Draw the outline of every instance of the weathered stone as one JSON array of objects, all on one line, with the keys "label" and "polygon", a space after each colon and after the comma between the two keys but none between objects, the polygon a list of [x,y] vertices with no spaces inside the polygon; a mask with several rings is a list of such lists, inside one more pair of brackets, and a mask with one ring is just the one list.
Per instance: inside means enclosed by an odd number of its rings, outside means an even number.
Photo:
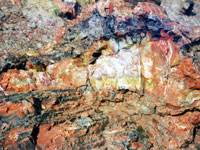
[{"label": "weathered stone", "polygon": [[[123,150],[144,149],[199,149],[200,132],[199,128],[200,120],[200,81],[199,26],[193,26],[189,27],[178,23],[169,19],[171,9],[167,10],[169,1],[141,2],[129,0],[98,1],[62,0],[28,1],[21,0],[19,1],[12,1],[15,6],[5,1],[5,6],[0,9],[0,14],[5,14],[2,19],[4,23],[0,25],[0,30],[3,29],[0,38],[2,52],[0,60],[0,148],[7,149],[115,149]],[[196,9],[198,5],[196,1],[184,1],[180,13],[187,14],[192,12],[196,13],[195,20],[199,15]],[[20,45],[18,38],[27,42],[26,46]],[[189,10],[193,2],[196,10]],[[15,30],[20,33],[11,33],[17,22]],[[13,49],[17,44],[19,49]],[[161,3],[164,8],[157,5]],[[17,16],[18,12],[22,13]]]},{"label": "weathered stone", "polygon": [[[45,72],[36,72],[39,70],[29,66],[30,70],[27,71],[23,70],[9,70],[8,72],[4,73],[3,74],[0,83],[2,87],[6,93],[23,93],[28,92],[34,90],[39,91],[37,90],[57,89],[61,89],[74,88],[88,84],[87,83],[88,70],[77,60],[64,60],[60,62],[59,63],[47,66],[47,68]],[[39,68],[41,68],[40,65]]]}]

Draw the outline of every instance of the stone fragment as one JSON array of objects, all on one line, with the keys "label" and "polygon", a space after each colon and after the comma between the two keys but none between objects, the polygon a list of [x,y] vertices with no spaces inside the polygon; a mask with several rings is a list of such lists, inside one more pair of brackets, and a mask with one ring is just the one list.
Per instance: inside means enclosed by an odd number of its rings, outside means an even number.
[{"label": "stone fragment", "polygon": [[56,64],[50,65],[47,68],[47,73],[50,74],[51,78],[53,78],[52,82],[52,86],[56,88],[62,88],[60,89],[69,88],[75,88],[81,86],[88,84],[87,83],[88,72],[86,67],[82,64],[81,60],[77,59],[71,60],[73,59],[68,59],[70,60],[64,60]]},{"label": "stone fragment", "polygon": [[33,71],[33,65],[31,68],[29,64],[30,71],[29,69],[28,71],[22,70],[9,70],[8,72],[4,73],[1,79],[0,84],[7,94],[8,93],[14,93],[18,92],[21,93],[28,92],[34,90],[45,90],[54,88],[57,89],[75,88],[87,84],[87,80],[88,72],[86,68],[77,60],[64,60],[56,64],[47,66],[47,70],[44,72],[36,72],[38,71],[42,71],[37,69]]},{"label": "stone fragment", "polygon": [[135,91],[140,90],[141,86],[141,70],[139,62],[140,64],[140,59],[139,48],[135,47],[133,47],[129,49],[123,49],[117,54],[113,56],[108,56],[102,57],[97,60],[95,65],[91,65],[88,67],[90,75],[90,81],[93,87],[97,90],[113,90],[111,89],[117,90],[128,89],[132,91]]}]

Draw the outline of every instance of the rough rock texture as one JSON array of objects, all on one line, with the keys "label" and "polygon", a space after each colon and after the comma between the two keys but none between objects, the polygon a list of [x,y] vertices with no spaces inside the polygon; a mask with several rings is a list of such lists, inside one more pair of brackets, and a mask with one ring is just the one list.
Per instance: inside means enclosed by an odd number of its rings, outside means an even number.
[{"label": "rough rock texture", "polygon": [[170,19],[177,21],[182,24],[189,26],[200,26],[200,20],[199,22],[200,16],[199,12],[200,6],[200,1],[198,0],[163,0],[161,6],[163,6],[165,9]]},{"label": "rough rock texture", "polygon": [[[186,1],[176,9],[173,1],[137,1],[128,0],[112,1],[46,0],[42,1],[36,0],[31,1],[27,0],[2,0],[0,11],[0,56],[0,113],[0,148],[9,150],[18,149],[40,149],[44,150],[61,149],[77,149],[139,150],[149,149],[160,150],[189,149],[194,150],[200,150],[200,50],[199,1]],[[182,13],[180,17],[177,11]]]}]

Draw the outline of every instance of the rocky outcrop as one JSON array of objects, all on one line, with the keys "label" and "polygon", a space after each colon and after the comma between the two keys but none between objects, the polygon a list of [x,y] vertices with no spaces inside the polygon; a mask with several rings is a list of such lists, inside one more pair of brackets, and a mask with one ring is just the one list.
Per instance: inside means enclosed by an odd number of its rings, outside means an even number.
[{"label": "rocky outcrop", "polygon": [[[40,2],[31,1],[33,11],[37,5],[44,13],[42,22],[48,24],[48,19],[55,22],[60,19],[56,29],[52,31],[48,42],[38,49],[14,50],[8,46],[8,52],[3,51],[0,66],[0,146],[4,149],[119,149],[125,150],[142,149],[200,149],[200,143],[200,64],[199,48],[200,44],[200,27],[194,26],[189,27],[169,19],[163,8],[152,2],[113,1],[109,2],[101,1],[97,2],[61,1],[44,1],[50,8]],[[45,26],[40,26],[36,13],[32,19],[29,11],[30,3],[25,1],[12,1],[17,6],[12,6],[19,11],[23,9],[23,15],[29,18],[31,22],[35,19],[40,31],[45,31]],[[3,38],[9,35],[3,30],[4,34]],[[43,19],[47,16],[47,21]],[[52,25],[48,26],[52,30]]]}]

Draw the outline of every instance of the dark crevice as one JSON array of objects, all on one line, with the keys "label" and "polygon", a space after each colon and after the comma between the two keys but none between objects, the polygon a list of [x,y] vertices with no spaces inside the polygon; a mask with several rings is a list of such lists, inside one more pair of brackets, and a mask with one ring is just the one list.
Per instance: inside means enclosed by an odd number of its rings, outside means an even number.
[{"label": "dark crevice", "polygon": [[[43,120],[39,120],[34,126],[32,131],[30,140],[35,147],[37,144],[37,139],[39,132],[39,127],[41,123]],[[35,111],[35,115],[40,116],[41,114],[42,109],[41,104],[41,100],[37,98],[34,98],[33,96],[33,102],[34,102],[33,106]]]},{"label": "dark crevice", "polygon": [[57,93],[68,92],[77,90],[75,89],[58,89],[56,90],[45,90],[38,92],[31,91],[27,93],[23,94],[25,93],[21,94],[16,94],[10,95],[0,96],[0,102],[4,100],[7,102],[10,101],[8,102],[17,103],[22,101],[20,100],[22,100],[26,97],[35,96],[42,95],[40,94],[47,92]]},{"label": "dark crevice", "polygon": [[184,148],[188,148],[191,143],[192,145],[192,141],[185,140],[185,141],[181,146],[180,148],[183,149]]},{"label": "dark crevice", "polygon": [[76,18],[78,15],[81,11],[81,6],[77,1],[75,6]]},{"label": "dark crevice", "polygon": [[90,64],[95,64],[96,60],[102,55],[101,51],[99,52],[92,53],[94,54],[92,55],[94,59],[91,63],[90,61]]},{"label": "dark crevice", "polygon": [[177,116],[181,116],[187,113],[188,112],[200,111],[199,109],[195,108],[191,109],[187,109],[182,112],[178,114],[173,115],[171,115],[176,117]]},{"label": "dark crevice", "polygon": [[53,105],[55,106],[60,104],[59,98],[58,97]]},{"label": "dark crevice", "polygon": [[46,66],[44,62],[41,61],[43,60],[38,60],[38,58],[27,57],[21,56],[23,57],[8,56],[5,60],[6,64],[5,65],[2,69],[1,71],[0,69],[0,76],[3,72],[7,72],[10,69],[25,70],[27,70],[27,66],[25,65],[30,62],[33,68],[37,70],[38,71],[44,72],[46,70]]},{"label": "dark crevice", "polygon": [[186,51],[188,53],[192,51],[192,47],[200,45],[200,40],[196,40],[198,41],[194,41],[188,44],[185,44],[183,47],[184,51]]},{"label": "dark crevice", "polygon": [[34,146],[38,145],[37,144],[37,140],[39,132],[39,125],[34,125],[31,135],[30,141],[31,141]]},{"label": "dark crevice", "polygon": [[190,36],[190,33],[187,31],[180,30],[182,31],[179,32],[181,32],[183,36],[187,38],[191,41],[193,41]]},{"label": "dark crevice", "polygon": [[66,18],[70,20],[74,19],[74,18],[73,14],[68,12],[64,13],[62,12],[61,14],[60,12],[58,16],[62,18]]},{"label": "dark crevice", "polygon": [[41,100],[37,98],[33,98],[34,104],[33,105],[35,112],[36,115],[40,115],[42,110],[41,104]]},{"label": "dark crevice", "polygon": [[45,72],[46,71],[46,67],[47,67],[44,62],[41,62],[43,61],[37,58],[30,58],[30,65],[31,65],[33,69],[35,69],[39,72]]},{"label": "dark crevice", "polygon": [[195,90],[199,90],[200,92],[200,88],[192,87],[188,89]]},{"label": "dark crevice", "polygon": [[195,16],[196,15],[193,11],[194,6],[194,2],[191,2],[189,5],[189,7],[185,8],[182,9],[182,13],[185,15],[190,16]]},{"label": "dark crevice", "polygon": [[131,90],[128,89],[123,89],[119,90],[122,94],[125,94]]},{"label": "dark crevice", "polygon": [[81,58],[81,54],[78,54],[73,57],[74,58]]},{"label": "dark crevice", "polygon": [[27,70],[26,67],[27,59],[24,57],[17,58],[17,57],[12,56],[8,56],[5,60],[6,64],[2,69],[0,72],[0,76],[3,72],[6,72],[10,69],[26,70]]},{"label": "dark crevice", "polygon": [[198,132],[200,129],[200,124],[198,125],[196,125],[193,130],[193,137],[192,141],[194,144],[195,138],[196,137]]},{"label": "dark crevice", "polygon": [[[75,11],[73,15],[73,12],[66,12],[66,13],[62,12],[57,15],[62,18],[66,18],[70,20],[72,20],[75,19],[80,12],[81,10],[81,5],[78,3],[75,4],[74,9]],[[74,16],[75,13],[75,16]]]},{"label": "dark crevice", "polygon": [[92,54],[93,60],[89,63],[91,64],[95,64],[97,59],[102,55],[102,49],[103,51],[105,47],[103,47],[101,48],[97,51]]}]

